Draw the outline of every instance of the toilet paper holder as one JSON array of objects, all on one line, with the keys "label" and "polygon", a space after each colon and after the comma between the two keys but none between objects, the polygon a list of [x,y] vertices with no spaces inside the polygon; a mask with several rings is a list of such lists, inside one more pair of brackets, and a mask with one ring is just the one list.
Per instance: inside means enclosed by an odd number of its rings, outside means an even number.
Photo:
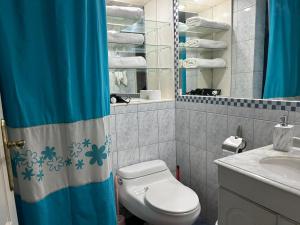
[{"label": "toilet paper holder", "polygon": [[247,143],[245,139],[243,138],[242,137],[242,131],[241,126],[238,126],[237,131],[237,135],[235,136],[231,136],[229,137],[223,142],[222,147],[223,150],[229,151],[236,154],[239,153],[240,153],[247,147]]}]

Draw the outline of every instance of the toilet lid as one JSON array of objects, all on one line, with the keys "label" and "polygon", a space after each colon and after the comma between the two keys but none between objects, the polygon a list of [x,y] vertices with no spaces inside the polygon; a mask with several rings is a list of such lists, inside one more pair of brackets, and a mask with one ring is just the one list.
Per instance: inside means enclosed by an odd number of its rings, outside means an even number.
[{"label": "toilet lid", "polygon": [[166,213],[176,214],[180,214],[189,212],[195,210],[199,204],[199,200],[197,195],[194,191],[178,182],[167,182],[165,181],[149,186],[145,194],[145,200],[147,204],[157,210],[162,211]]}]

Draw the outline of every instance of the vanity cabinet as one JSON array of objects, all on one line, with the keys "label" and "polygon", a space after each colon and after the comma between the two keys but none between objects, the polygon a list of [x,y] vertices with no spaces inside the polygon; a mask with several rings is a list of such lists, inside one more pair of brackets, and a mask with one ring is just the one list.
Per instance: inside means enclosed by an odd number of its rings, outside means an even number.
[{"label": "vanity cabinet", "polygon": [[[288,153],[274,151],[272,145],[216,160],[215,162],[218,166],[219,198],[219,202],[218,225],[300,225],[300,181],[290,176],[277,175],[268,166],[266,169],[262,163],[265,158],[269,159],[273,157],[274,159],[290,157],[295,157],[300,159],[300,152],[297,151]],[[284,170],[287,164],[283,164],[282,170]]]},{"label": "vanity cabinet", "polygon": [[298,223],[294,222],[280,216],[279,215],[278,221],[278,225],[300,225]]},{"label": "vanity cabinet", "polygon": [[[277,215],[253,203],[242,198],[237,195],[230,192],[220,187],[219,192],[219,225],[277,225]],[[282,225],[288,225],[288,223],[283,223]]]},{"label": "vanity cabinet", "polygon": [[236,194],[224,189],[225,188],[219,188],[219,225],[279,225],[299,225],[299,224],[283,217],[260,206],[248,200],[241,197]]}]

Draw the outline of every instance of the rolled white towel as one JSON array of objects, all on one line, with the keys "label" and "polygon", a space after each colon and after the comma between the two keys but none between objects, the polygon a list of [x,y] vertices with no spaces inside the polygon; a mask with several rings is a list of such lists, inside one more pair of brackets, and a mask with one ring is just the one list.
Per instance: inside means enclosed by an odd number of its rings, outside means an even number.
[{"label": "rolled white towel", "polygon": [[206,48],[219,49],[223,49],[227,47],[227,43],[223,41],[218,41],[206,39],[190,39],[185,43],[185,47],[193,47]]},{"label": "rolled white towel", "polygon": [[130,19],[134,19],[138,20],[142,18],[143,16],[143,9],[136,7],[132,7],[114,6],[106,6],[106,10],[107,16],[116,17],[120,17]]},{"label": "rolled white towel", "polygon": [[108,31],[108,42],[113,43],[131,44],[140,44],[140,45],[144,43],[144,36],[143,34],[127,33],[122,33],[115,31]]},{"label": "rolled white towel", "polygon": [[186,21],[186,25],[189,27],[201,26],[210,28],[214,28],[228,30],[230,27],[230,25],[226,23],[217,21],[215,21],[198,16],[194,17],[192,17],[187,19]]},{"label": "rolled white towel", "polygon": [[135,69],[142,68],[146,68],[147,64],[145,58],[141,56],[136,56],[138,57],[113,57],[109,58],[109,66],[111,69],[115,69],[128,68],[128,69],[133,68],[131,69],[137,68]]},{"label": "rolled white towel", "polygon": [[179,68],[183,68],[184,66],[184,60],[180,59],[179,60],[179,65],[178,63]]},{"label": "rolled white towel", "polygon": [[189,58],[184,60],[183,65],[184,68],[212,68],[210,69],[218,68],[222,68],[226,67],[226,63],[224,59],[220,58],[212,59],[207,59],[193,58]]},{"label": "rolled white towel", "polygon": [[178,28],[179,32],[186,32],[188,29],[188,27],[185,23],[179,22],[179,27]]}]

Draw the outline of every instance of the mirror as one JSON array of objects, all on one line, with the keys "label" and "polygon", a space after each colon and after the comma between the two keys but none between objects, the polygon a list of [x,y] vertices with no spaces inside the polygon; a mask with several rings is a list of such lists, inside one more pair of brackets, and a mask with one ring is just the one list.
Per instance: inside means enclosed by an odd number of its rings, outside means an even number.
[{"label": "mirror", "polygon": [[173,51],[174,47],[173,20],[172,0],[166,0],[158,4],[158,0],[111,0],[106,2],[107,16],[109,62],[110,92],[113,94],[137,98],[136,100],[146,99],[151,100],[172,99],[174,95],[174,68]]},{"label": "mirror", "polygon": [[232,29],[232,4],[231,0],[208,0],[204,1],[184,0],[179,0],[179,23],[178,27],[179,33],[179,76],[181,91],[182,95],[199,95],[214,96],[218,95],[225,96],[230,96],[232,71],[231,67]]},{"label": "mirror", "polygon": [[300,35],[300,2],[295,0],[284,1],[270,0],[261,0],[251,4],[251,1],[224,0],[178,0],[179,21],[178,25],[179,35],[179,44],[178,48],[179,54],[179,89],[178,93],[185,95],[216,96],[256,99],[280,99],[299,100],[300,92],[300,69],[299,65],[300,53],[299,39]]}]

